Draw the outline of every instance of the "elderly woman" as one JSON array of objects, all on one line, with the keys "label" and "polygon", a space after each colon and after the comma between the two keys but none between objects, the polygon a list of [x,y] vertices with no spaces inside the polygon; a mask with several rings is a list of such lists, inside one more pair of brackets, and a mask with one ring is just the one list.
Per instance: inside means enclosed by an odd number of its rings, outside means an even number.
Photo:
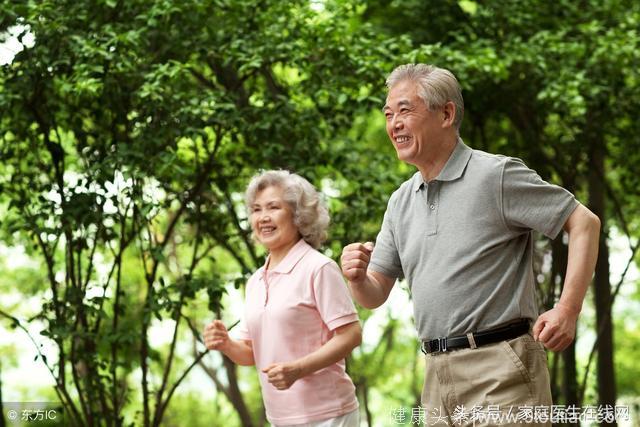
[{"label": "elderly woman", "polygon": [[285,171],[267,171],[253,178],[246,192],[246,203],[250,213],[250,221],[254,236],[269,252],[265,265],[252,275],[247,284],[244,317],[232,339],[221,321],[215,320],[204,329],[206,348],[219,350],[239,365],[257,365],[268,420],[275,426],[290,426],[295,425],[331,427],[351,427],[359,424],[358,407],[354,385],[345,371],[345,358],[361,341],[361,325],[337,263],[316,250],[325,239],[329,218],[327,210],[314,187],[302,177]]}]

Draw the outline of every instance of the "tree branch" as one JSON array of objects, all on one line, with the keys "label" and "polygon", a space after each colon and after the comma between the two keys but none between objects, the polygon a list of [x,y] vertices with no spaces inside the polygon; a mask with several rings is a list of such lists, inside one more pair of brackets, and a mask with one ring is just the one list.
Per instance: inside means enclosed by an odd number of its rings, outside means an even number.
[{"label": "tree branch", "polygon": [[225,203],[230,214],[233,220],[234,225],[238,231],[247,248],[252,260],[255,265],[259,265],[259,261],[253,246],[248,237],[247,234],[240,224],[240,221],[235,210],[235,207],[228,191],[225,189],[223,193],[225,199]]},{"label": "tree branch", "polygon": [[60,378],[56,377],[53,368],[48,364],[46,356],[41,352],[40,347],[28,330],[16,317],[12,316],[4,311],[0,309],[0,316],[4,317],[12,321],[13,324],[25,333],[34,346],[40,359],[50,373],[55,383],[54,389],[55,389],[61,402],[70,413],[75,417],[75,421],[80,425],[84,424],[81,416],[68,393],[64,384],[59,382]]}]

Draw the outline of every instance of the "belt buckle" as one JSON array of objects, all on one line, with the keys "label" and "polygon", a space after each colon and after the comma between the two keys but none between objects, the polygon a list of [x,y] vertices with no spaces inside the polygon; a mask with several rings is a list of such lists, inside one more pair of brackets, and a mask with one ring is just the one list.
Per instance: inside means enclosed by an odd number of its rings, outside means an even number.
[{"label": "belt buckle", "polygon": [[[424,354],[435,353],[448,352],[447,337],[441,337],[430,341],[423,341],[421,345],[421,350]],[[431,343],[434,342],[438,348],[432,348]]]},{"label": "belt buckle", "polygon": [[447,338],[445,337],[441,337],[437,339],[438,344],[438,348],[437,352],[447,352]]}]

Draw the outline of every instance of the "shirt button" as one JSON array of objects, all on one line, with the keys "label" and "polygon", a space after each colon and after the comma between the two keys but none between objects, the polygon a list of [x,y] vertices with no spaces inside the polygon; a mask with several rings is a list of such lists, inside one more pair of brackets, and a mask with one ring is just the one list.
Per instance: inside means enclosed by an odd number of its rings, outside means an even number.
[{"label": "shirt button", "polygon": [[435,208],[435,204],[432,204],[428,207],[432,210],[436,209]]}]

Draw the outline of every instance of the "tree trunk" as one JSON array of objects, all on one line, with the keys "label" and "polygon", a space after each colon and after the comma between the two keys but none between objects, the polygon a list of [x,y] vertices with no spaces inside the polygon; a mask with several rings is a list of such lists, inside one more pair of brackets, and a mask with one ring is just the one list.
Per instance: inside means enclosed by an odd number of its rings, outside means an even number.
[{"label": "tree trunk", "polygon": [[223,355],[223,362],[229,385],[225,386],[219,381],[217,374],[217,370],[210,367],[200,361],[200,366],[213,382],[217,390],[223,394],[232,405],[238,414],[243,427],[263,426],[265,421],[264,416],[264,409],[261,413],[261,417],[255,425],[251,418],[250,413],[245,403],[238,385],[236,369],[236,365],[229,359]]},{"label": "tree trunk", "polygon": [[[579,405],[578,398],[578,392],[575,345],[577,338],[577,330],[576,337],[569,347],[562,352],[560,356],[562,360],[562,371],[560,388],[562,397],[562,402],[567,405]],[[557,282],[562,284],[565,277],[568,257],[568,249],[562,238],[561,236],[553,241],[552,246],[553,256],[552,279],[553,280],[552,287]],[[577,422],[566,425],[577,426]],[[564,187],[569,189],[569,186]]]},{"label": "tree trunk", "polygon": [[[598,349],[597,368],[597,377],[599,405],[616,405],[616,391],[613,360],[613,336],[611,310],[611,293],[609,277],[609,253],[607,241],[605,202],[605,187],[602,181],[605,176],[604,164],[605,154],[605,149],[602,141],[597,141],[592,147],[589,178],[589,198],[591,210],[600,218],[602,225],[599,246],[599,252],[595,270],[594,285],[594,301],[596,312]],[[618,425],[615,422],[607,425]]]},{"label": "tree trunk", "polygon": [[0,427],[5,427],[5,417],[4,419],[5,414],[2,403],[3,402],[2,393],[2,363],[0,360]]},{"label": "tree trunk", "polygon": [[[563,376],[562,393],[564,397],[564,401],[567,406],[574,405],[579,406],[576,363],[575,354],[576,356],[575,348],[576,340],[574,340],[569,347],[562,352],[563,366]],[[578,427],[580,423],[569,423],[566,425]]]},{"label": "tree trunk", "polygon": [[223,355],[223,360],[229,384],[228,388],[229,392],[229,399],[236,410],[241,420],[243,427],[253,427],[254,425],[247,407],[243,399],[241,392],[239,388],[236,370],[237,366],[227,357]]},{"label": "tree trunk", "polygon": [[360,393],[362,398],[362,403],[364,407],[365,414],[367,422],[367,426],[372,427],[372,415],[369,407],[368,396],[368,387],[365,379],[359,386]]}]

